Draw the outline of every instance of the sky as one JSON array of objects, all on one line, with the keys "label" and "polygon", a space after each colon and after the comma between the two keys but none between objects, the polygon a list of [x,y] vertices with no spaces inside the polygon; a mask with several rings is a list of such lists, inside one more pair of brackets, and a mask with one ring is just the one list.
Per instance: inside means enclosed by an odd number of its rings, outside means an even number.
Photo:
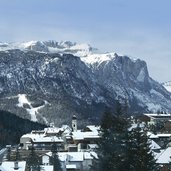
[{"label": "sky", "polygon": [[160,82],[170,81],[171,79],[171,29],[171,0],[0,0],[0,42],[20,42],[34,40],[50,40],[63,41],[68,40],[80,43],[87,43],[103,52],[115,52],[119,54],[127,55],[133,58],[139,58],[146,61],[149,71],[150,76],[154,79]]}]

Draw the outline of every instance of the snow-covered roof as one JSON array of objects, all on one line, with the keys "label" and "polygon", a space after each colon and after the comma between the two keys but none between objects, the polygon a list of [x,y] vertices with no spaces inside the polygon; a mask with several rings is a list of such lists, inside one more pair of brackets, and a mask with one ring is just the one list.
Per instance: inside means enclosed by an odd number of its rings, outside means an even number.
[{"label": "snow-covered roof", "polygon": [[87,125],[89,126],[87,126],[85,127],[89,129],[93,132],[98,131],[100,130],[100,126],[91,125]]},{"label": "snow-covered roof", "polygon": [[61,143],[65,141],[60,137],[52,136],[48,137],[36,137],[31,140],[35,143],[41,143],[46,142],[44,143],[53,142]]},{"label": "snow-covered roof", "polygon": [[150,148],[153,150],[161,149],[161,148],[155,141],[151,140],[151,143]]},{"label": "snow-covered roof", "polygon": [[43,165],[41,167],[41,171],[53,171],[53,166],[51,165],[45,165],[47,166]]},{"label": "snow-covered roof", "polygon": [[47,127],[49,128],[45,128],[44,130],[46,134],[52,134],[59,133],[61,130],[63,133],[64,129],[65,128],[52,127]]},{"label": "snow-covered roof", "polygon": [[30,139],[34,138],[39,137],[44,137],[40,134],[34,133],[30,133],[22,135],[21,139],[22,138],[32,138]]},{"label": "snow-covered roof", "polygon": [[[12,161],[4,161],[6,162],[2,162],[2,164],[0,166],[0,170],[3,171],[16,171],[14,168],[14,162]],[[19,167],[17,171],[25,171],[26,163],[25,161],[19,161],[18,163],[18,167]]]},{"label": "snow-covered roof", "polygon": [[66,169],[76,169],[77,168],[76,165],[72,164],[67,164],[66,167]]},{"label": "snow-covered roof", "polygon": [[160,138],[161,137],[171,137],[171,134],[167,133],[162,133],[164,134],[161,133],[156,135]]},{"label": "snow-covered roof", "polygon": [[171,119],[171,114],[164,114],[152,113],[154,114],[148,113],[143,114],[149,117],[160,118],[164,118],[168,117],[169,118],[170,117]]},{"label": "snow-covered roof", "polygon": [[91,150],[92,149],[98,148],[98,145],[96,144],[88,144],[88,146]]},{"label": "snow-covered roof", "polygon": [[171,162],[171,147],[169,147],[161,153],[161,156],[160,154],[157,160],[157,163],[163,164],[167,164]]},{"label": "snow-covered roof", "polygon": [[146,135],[148,135],[150,139],[159,138],[163,138],[164,137],[168,138],[171,137],[171,134],[167,133],[163,133],[155,134],[148,132],[148,134]]},{"label": "snow-covered roof", "polygon": [[31,134],[26,134],[21,137],[22,138],[29,138],[35,143],[44,142],[48,143],[46,142],[59,142],[59,143],[64,141],[61,137],[53,136],[46,136],[45,134],[41,134],[29,133]]},{"label": "snow-covered roof", "polygon": [[163,150],[156,151],[152,151],[154,158],[157,160],[159,157],[165,150],[161,149]]},{"label": "snow-covered roof", "polygon": [[67,152],[67,157],[68,161],[72,161],[70,162],[75,161],[83,161],[84,160],[83,157],[83,152],[69,152],[68,154]]},{"label": "snow-covered roof", "polygon": [[69,134],[73,131],[72,130],[68,125],[62,125],[62,127],[64,130],[64,134]]},{"label": "snow-covered roof", "polygon": [[83,132],[80,130],[79,130],[75,132],[72,132],[72,138],[75,140],[81,140],[95,138],[100,138],[99,132],[98,131],[88,132]]},{"label": "snow-covered roof", "polygon": [[150,132],[147,132],[147,135],[150,139],[159,138],[157,135]]},{"label": "snow-covered roof", "polygon": [[85,160],[92,159],[95,157],[96,159],[97,157],[97,153],[93,152],[84,152],[84,158]]}]

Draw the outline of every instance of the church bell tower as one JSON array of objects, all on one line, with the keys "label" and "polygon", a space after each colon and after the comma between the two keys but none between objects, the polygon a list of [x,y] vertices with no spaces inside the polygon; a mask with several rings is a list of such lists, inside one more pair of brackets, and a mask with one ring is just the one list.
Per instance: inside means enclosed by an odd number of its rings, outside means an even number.
[{"label": "church bell tower", "polygon": [[75,115],[73,115],[72,120],[72,131],[75,132],[77,131],[77,119]]}]

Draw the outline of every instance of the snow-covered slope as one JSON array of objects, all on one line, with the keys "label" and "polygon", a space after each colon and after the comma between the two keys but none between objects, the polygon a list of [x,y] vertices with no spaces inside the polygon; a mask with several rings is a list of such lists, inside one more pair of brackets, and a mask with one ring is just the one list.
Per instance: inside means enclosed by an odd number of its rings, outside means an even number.
[{"label": "snow-covered slope", "polygon": [[171,81],[167,81],[169,82],[162,83],[162,84],[166,89],[167,91],[171,92]]},{"label": "snow-covered slope", "polygon": [[[28,99],[26,94],[18,94],[18,102],[17,106],[22,108],[25,109],[26,109],[26,111],[30,114],[31,120],[32,121],[36,122],[38,121],[37,116],[39,114],[39,110],[43,108],[47,103],[48,102],[44,101],[44,104],[34,107],[30,101]],[[45,119],[47,118],[42,117],[43,120],[44,118],[45,123],[48,124],[47,120]]]},{"label": "snow-covered slope", "polygon": [[32,42],[16,43],[1,43],[0,46],[0,98],[0,109],[7,110],[17,114],[18,115],[34,120],[59,123],[69,123],[72,115],[74,114],[78,115],[82,122],[87,122],[97,120],[103,112],[106,106],[110,106],[113,110],[115,107],[116,100],[120,100],[123,103],[127,102],[129,108],[129,112],[136,113],[162,110],[171,112],[171,94],[162,85],[155,81],[149,76],[146,62],[139,59],[131,59],[127,56],[119,55],[116,53],[98,53],[90,45],[73,43],[68,41],[67,42],[45,41],[30,41]]}]

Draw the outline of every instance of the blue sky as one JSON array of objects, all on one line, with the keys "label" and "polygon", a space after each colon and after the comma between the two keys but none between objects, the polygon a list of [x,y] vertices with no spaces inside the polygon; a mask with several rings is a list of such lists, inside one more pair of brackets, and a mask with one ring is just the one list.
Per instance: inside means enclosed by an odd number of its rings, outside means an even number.
[{"label": "blue sky", "polygon": [[171,1],[169,0],[90,0],[27,0],[0,0],[0,41],[3,42],[26,41],[33,40],[55,40],[59,41],[64,40],[69,40],[81,43],[88,43],[102,51],[113,51],[118,53],[145,60],[147,63],[151,77],[161,82],[171,80],[170,68],[171,62]]}]

